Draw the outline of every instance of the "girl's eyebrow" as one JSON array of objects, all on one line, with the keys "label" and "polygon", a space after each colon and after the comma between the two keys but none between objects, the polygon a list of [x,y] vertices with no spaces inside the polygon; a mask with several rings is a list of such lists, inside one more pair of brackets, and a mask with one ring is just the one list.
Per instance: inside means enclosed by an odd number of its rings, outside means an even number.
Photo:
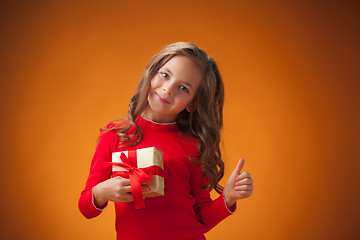
[{"label": "girl's eyebrow", "polygon": [[189,82],[183,81],[183,84],[189,86],[187,87],[193,88],[192,84]]},{"label": "girl's eyebrow", "polygon": [[165,67],[164,69],[172,75],[173,75],[171,71],[169,69]]}]

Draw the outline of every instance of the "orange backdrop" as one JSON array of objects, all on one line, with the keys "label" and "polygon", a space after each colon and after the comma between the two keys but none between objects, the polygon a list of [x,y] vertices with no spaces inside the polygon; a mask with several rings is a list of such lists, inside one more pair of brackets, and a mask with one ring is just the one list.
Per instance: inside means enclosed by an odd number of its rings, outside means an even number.
[{"label": "orange backdrop", "polygon": [[109,121],[126,114],[128,101],[134,92],[143,70],[149,59],[166,45],[178,41],[189,41],[203,48],[217,60],[224,80],[226,90],[224,138],[224,156],[226,167],[225,183],[240,157],[245,158],[245,170],[251,172],[255,182],[255,193],[250,199],[239,201],[237,213],[224,221],[206,235],[209,240],[220,239],[354,239],[360,237],[359,226],[359,130],[359,16],[356,5],[341,1],[208,1],[184,0],[180,2],[162,1],[35,1],[14,1],[1,2],[0,26],[1,30],[0,50],[1,72],[1,199],[0,239],[115,239],[113,205],[95,219],[86,220],[77,209],[77,201],[86,180],[99,129]]}]

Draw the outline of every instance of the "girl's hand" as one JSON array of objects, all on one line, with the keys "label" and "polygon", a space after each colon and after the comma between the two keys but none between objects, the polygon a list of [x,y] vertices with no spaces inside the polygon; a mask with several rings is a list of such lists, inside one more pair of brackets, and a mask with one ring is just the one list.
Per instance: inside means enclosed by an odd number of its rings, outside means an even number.
[{"label": "girl's hand", "polygon": [[[133,197],[131,191],[130,180],[128,179],[117,176],[104,181],[100,183],[94,187],[93,192],[95,200],[95,205],[100,208],[105,205],[106,201],[121,202],[129,202],[133,201]],[[141,182],[143,192],[149,191],[149,186],[148,188],[147,182]]]},{"label": "girl's hand", "polygon": [[227,185],[224,189],[223,194],[228,208],[232,207],[235,202],[239,199],[242,199],[247,198],[251,196],[253,192],[253,181],[251,178],[250,174],[247,172],[240,173],[244,165],[244,160],[240,159],[236,168],[229,178]]}]

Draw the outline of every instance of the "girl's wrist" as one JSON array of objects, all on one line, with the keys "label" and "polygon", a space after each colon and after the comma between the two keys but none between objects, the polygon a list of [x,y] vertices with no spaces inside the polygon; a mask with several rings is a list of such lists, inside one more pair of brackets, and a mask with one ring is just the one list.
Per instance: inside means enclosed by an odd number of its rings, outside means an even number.
[{"label": "girl's wrist", "polygon": [[94,204],[97,206],[95,207],[102,208],[107,202],[107,200],[103,198],[101,192],[101,188],[98,183],[98,185],[97,185],[93,188],[93,192]]},{"label": "girl's wrist", "polygon": [[232,199],[228,196],[227,191],[227,189],[226,186],[223,192],[223,196],[225,201],[225,203],[229,210],[236,202],[236,199]]}]

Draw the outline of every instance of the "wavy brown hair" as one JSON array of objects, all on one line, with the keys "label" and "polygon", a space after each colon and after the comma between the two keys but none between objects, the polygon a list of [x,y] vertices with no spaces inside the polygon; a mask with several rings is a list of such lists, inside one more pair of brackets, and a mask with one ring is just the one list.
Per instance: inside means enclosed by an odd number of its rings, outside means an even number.
[{"label": "wavy brown hair", "polygon": [[[214,189],[220,194],[224,188],[218,182],[223,178],[224,172],[224,163],[221,157],[220,144],[221,138],[220,134],[223,124],[223,114],[224,92],[223,82],[216,63],[213,58],[209,56],[200,48],[190,43],[183,42],[179,42],[167,46],[156,55],[152,59],[145,68],[136,92],[134,96],[130,99],[128,115],[128,125],[110,129],[113,130],[119,130],[118,133],[122,146],[135,145],[143,138],[143,132],[137,124],[136,120],[145,111],[148,106],[147,96],[151,80],[163,65],[167,63],[173,57],[178,55],[188,57],[195,61],[202,70],[204,76],[194,98],[192,103],[194,110],[189,112],[185,109],[179,113],[176,119],[178,129],[183,133],[197,140],[198,161],[193,161],[198,164],[201,168],[205,177],[209,178],[209,183],[202,188]],[[128,130],[133,126],[136,128],[133,134],[127,134]]]}]

